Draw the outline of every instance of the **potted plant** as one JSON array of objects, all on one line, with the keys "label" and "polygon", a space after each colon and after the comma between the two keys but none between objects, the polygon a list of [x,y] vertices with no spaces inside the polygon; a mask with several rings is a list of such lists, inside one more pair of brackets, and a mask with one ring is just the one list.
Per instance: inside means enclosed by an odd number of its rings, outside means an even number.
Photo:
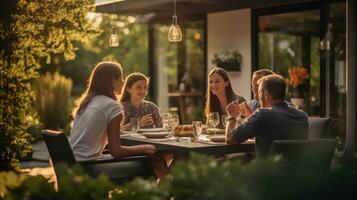
[{"label": "potted plant", "polygon": [[286,80],[288,85],[290,86],[291,91],[290,95],[292,104],[299,108],[299,107],[303,106],[304,102],[304,93],[306,86],[306,82],[309,78],[309,74],[306,68],[299,66],[295,67],[289,67],[288,72],[289,78]]},{"label": "potted plant", "polygon": [[241,61],[242,57],[238,50],[233,50],[235,51],[225,51],[222,55],[216,54],[213,55],[212,63],[216,65],[216,66],[224,69],[228,71],[241,71]]}]

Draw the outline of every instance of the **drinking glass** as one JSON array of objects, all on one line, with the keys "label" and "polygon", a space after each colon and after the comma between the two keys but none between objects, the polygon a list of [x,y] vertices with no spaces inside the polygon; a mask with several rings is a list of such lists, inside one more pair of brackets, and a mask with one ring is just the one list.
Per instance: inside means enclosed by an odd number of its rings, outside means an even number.
[{"label": "drinking glass", "polygon": [[132,132],[136,134],[139,127],[139,122],[140,122],[139,118],[130,118],[130,124],[132,128]]},{"label": "drinking glass", "polygon": [[169,121],[171,117],[171,114],[169,113],[163,113],[162,116],[163,128],[165,129],[169,129],[170,125],[169,127]]},{"label": "drinking glass", "polygon": [[201,134],[203,129],[202,124],[202,122],[200,121],[194,121],[192,122],[193,130],[193,135],[196,140],[198,139]]},{"label": "drinking glass", "polygon": [[214,127],[215,130],[220,121],[219,117],[219,113],[217,112],[213,112],[209,114],[209,120],[211,121],[211,125],[215,126]]},{"label": "drinking glass", "polygon": [[169,125],[172,130],[174,130],[175,127],[179,125],[179,118],[177,114],[171,114],[171,116],[169,120]]},{"label": "drinking glass", "polygon": [[226,126],[228,119],[227,115],[222,115],[221,118],[223,126],[226,127]]}]

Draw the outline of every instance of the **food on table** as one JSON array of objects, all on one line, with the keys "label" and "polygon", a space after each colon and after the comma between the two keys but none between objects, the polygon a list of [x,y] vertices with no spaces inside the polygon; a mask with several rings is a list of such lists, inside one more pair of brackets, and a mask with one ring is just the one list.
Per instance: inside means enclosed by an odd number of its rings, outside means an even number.
[{"label": "food on table", "polygon": [[180,126],[176,126],[174,130],[174,135],[178,137],[192,137],[193,135],[193,129],[192,125],[178,125]]}]

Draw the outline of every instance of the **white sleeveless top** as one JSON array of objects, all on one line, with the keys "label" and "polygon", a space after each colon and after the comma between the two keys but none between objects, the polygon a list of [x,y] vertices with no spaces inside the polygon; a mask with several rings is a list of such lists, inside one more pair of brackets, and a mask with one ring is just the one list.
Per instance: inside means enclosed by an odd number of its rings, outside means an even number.
[{"label": "white sleeveless top", "polygon": [[75,117],[69,141],[72,147],[73,152],[77,161],[80,161],[98,159],[102,157],[102,151],[105,146],[108,142],[107,131],[108,126],[111,120],[119,115],[121,111],[119,104],[114,100],[106,96],[102,95],[98,95],[91,100],[82,114]]}]

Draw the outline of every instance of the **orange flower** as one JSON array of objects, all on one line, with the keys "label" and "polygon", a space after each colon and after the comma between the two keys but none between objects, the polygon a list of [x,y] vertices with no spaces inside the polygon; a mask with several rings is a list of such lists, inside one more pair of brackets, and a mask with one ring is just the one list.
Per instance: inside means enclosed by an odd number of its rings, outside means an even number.
[{"label": "orange flower", "polygon": [[299,66],[295,67],[292,67],[288,69],[288,73],[289,77],[287,80],[287,83],[293,87],[295,88],[302,84],[303,84],[306,79],[309,79],[309,74],[307,70],[303,67]]}]

